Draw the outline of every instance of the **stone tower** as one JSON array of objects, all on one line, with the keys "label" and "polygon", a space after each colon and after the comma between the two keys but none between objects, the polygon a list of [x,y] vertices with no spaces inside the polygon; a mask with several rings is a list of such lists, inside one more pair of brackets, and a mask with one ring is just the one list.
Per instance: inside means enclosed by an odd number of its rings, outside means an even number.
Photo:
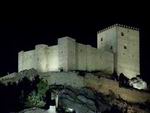
[{"label": "stone tower", "polygon": [[135,77],[140,74],[140,70],[139,45],[139,31],[138,29],[125,26],[116,24],[110,27],[100,31],[97,34],[97,48],[100,49],[104,49],[104,50],[112,52],[114,55],[114,71],[117,72],[118,75],[122,73],[129,78]]},{"label": "stone tower", "polygon": [[71,38],[66,36],[67,37],[59,38],[58,41],[58,45],[59,51],[58,49],[59,61],[59,68],[65,71],[72,70],[76,70],[76,42],[75,40]]}]

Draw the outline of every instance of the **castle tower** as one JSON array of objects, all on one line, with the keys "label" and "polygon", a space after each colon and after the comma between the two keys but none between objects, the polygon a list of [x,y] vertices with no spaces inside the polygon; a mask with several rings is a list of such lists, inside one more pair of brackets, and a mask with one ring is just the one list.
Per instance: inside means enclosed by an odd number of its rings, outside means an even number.
[{"label": "castle tower", "polygon": [[46,72],[48,70],[47,67],[47,52],[48,46],[44,44],[39,44],[35,46],[35,59],[36,67],[35,67],[38,71],[42,72]]},{"label": "castle tower", "polygon": [[112,52],[114,55],[114,71],[117,72],[118,75],[122,73],[129,78],[135,77],[140,74],[140,67],[139,50],[139,30],[137,30],[137,29],[117,24],[110,27],[98,32],[97,37],[97,48],[100,49],[104,49],[104,50]]},{"label": "castle tower", "polygon": [[18,54],[18,71],[21,72],[19,71],[23,70],[23,63],[24,55],[24,51],[20,51]]},{"label": "castle tower", "polygon": [[59,63],[59,68],[65,71],[72,70],[76,70],[76,41],[73,39],[69,37],[62,37],[64,38],[59,38],[58,41],[58,46],[59,50],[58,48]]},{"label": "castle tower", "polygon": [[18,70],[19,72],[23,70],[34,68],[35,68],[36,64],[35,59],[35,52],[32,50],[28,51],[20,51],[18,54]]}]

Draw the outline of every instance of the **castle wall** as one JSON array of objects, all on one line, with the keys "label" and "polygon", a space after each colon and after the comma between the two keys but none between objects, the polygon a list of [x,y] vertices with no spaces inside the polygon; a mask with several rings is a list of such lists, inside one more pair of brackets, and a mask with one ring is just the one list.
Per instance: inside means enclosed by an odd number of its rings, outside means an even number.
[{"label": "castle wall", "polygon": [[59,63],[58,59],[59,61],[58,56],[58,46],[56,45],[57,46],[52,46],[48,47],[47,52],[47,56],[48,54],[47,59],[47,71],[58,71],[59,67]]},{"label": "castle wall", "polygon": [[47,45],[41,44],[35,46],[35,50],[33,50],[25,52],[20,52],[19,55],[19,63],[18,68],[19,66],[19,71],[26,69],[30,69],[32,68],[36,69],[40,72],[54,71],[58,71],[61,69],[63,69],[65,71],[75,70],[92,71],[98,71],[96,70],[106,71],[110,73],[112,73],[113,59],[112,53],[103,51],[93,47],[89,45],[86,45],[78,43],[73,39],[68,37],[65,37],[58,39],[58,45],[48,47]]},{"label": "castle wall", "polygon": [[98,69],[99,65],[98,64],[100,63],[97,63],[101,61],[98,59],[98,57],[99,53],[98,55],[99,50],[96,48],[92,47],[92,59],[93,57],[92,61],[93,59],[92,63],[94,64],[93,67],[92,67],[94,71],[100,70]]},{"label": "castle wall", "polygon": [[112,53],[105,51],[102,50],[100,53],[100,61],[99,70],[100,70],[106,73],[112,74],[114,70],[114,57]]},{"label": "castle wall", "polygon": [[96,71],[104,71],[111,74],[113,73],[114,64],[112,63],[114,62],[113,55],[112,53],[102,50],[100,50],[89,45],[85,45],[83,44],[77,43],[77,70],[81,70]]},{"label": "castle wall", "polygon": [[59,38],[58,41],[58,45],[59,51],[58,49],[59,59],[59,68],[64,70],[65,71],[72,70],[76,70],[76,44],[75,40],[69,37],[62,37],[64,38]]},{"label": "castle wall", "polygon": [[77,70],[84,70],[82,71],[86,70],[90,71],[94,71],[98,70],[98,63],[99,65],[98,54],[99,56],[97,49],[89,45],[85,45],[83,44],[77,43]]},{"label": "castle wall", "polygon": [[41,72],[54,71],[58,71],[59,66],[58,57],[58,48],[57,46],[53,46],[49,47],[48,46],[43,44],[40,44],[35,46],[35,50],[28,51],[24,52],[23,51],[19,52],[18,57],[18,70],[19,72],[26,69],[30,69],[32,68],[36,69]]},{"label": "castle wall", "polygon": [[109,28],[103,31],[98,32],[97,35],[97,48],[99,49],[103,49],[107,51],[114,52],[114,54],[117,50],[117,46],[115,45],[117,45],[116,41],[117,43],[116,31],[116,27],[111,27],[113,28]]},{"label": "castle wall", "polygon": [[139,31],[131,29],[120,27],[119,26],[117,31],[118,41],[118,45],[117,58],[118,62],[117,60],[117,66],[118,74],[122,73],[126,75],[126,76],[130,78],[135,77],[140,74],[140,69],[139,52]]},{"label": "castle wall", "polygon": [[24,51],[20,51],[18,54],[18,71],[20,72],[23,68],[23,57]]},{"label": "castle wall", "polygon": [[113,53],[114,58],[113,61],[114,61],[113,63],[113,67],[114,69],[113,70],[117,72],[117,26],[111,26],[111,27],[104,29],[104,30],[97,33],[97,45],[98,49],[99,49]]},{"label": "castle wall", "polygon": [[87,58],[87,62],[86,66],[87,64],[87,69],[88,71],[92,71],[94,69],[94,65],[92,55],[93,57],[92,53],[93,55],[92,48],[90,45],[87,45],[87,55],[86,53]]},{"label": "castle wall", "polygon": [[[116,26],[112,26],[99,32],[98,31],[97,38],[97,45],[98,49],[110,52],[112,52],[114,57],[114,67],[114,71],[116,71],[118,75],[122,73],[129,78],[136,77],[136,75],[140,74],[140,70],[139,53],[139,31],[136,30],[131,28],[119,25],[114,25]],[[104,65],[103,63],[102,65]]]},{"label": "castle wall", "polygon": [[68,70],[76,70],[77,66],[76,65],[76,41],[74,39],[70,38],[68,38]]},{"label": "castle wall", "polygon": [[97,38],[97,44],[98,48],[95,48],[89,45],[86,45],[78,43],[73,39],[69,37],[65,37],[61,38],[58,39],[58,45],[48,47],[47,45],[41,44],[35,46],[35,50],[24,52],[23,51],[19,52],[18,57],[18,70],[21,71],[21,70],[34,68],[41,72],[54,71],[64,70],[65,71],[77,70],[90,71],[103,71],[112,74],[115,70],[119,76],[121,72],[129,78],[135,77],[136,75],[140,74],[139,48],[139,31],[131,29],[132,28],[123,27],[116,25],[99,32],[98,31]]},{"label": "castle wall", "polygon": [[58,49],[59,63],[59,69],[62,69],[66,71],[68,70],[68,59],[67,61],[68,57],[68,48],[67,50],[68,46],[68,43],[67,38],[63,37],[65,38],[59,38],[58,41]]},{"label": "castle wall", "polygon": [[34,56],[35,58],[35,54],[34,50],[30,50],[30,51],[23,52],[23,51],[20,52],[18,58],[19,56],[18,60],[19,58],[18,62],[19,64],[18,68],[19,66],[19,71],[27,69],[30,69],[35,67],[35,61]]},{"label": "castle wall", "polygon": [[76,50],[77,50],[76,54],[77,58],[77,70],[81,70],[85,71],[87,67],[86,68],[87,60],[87,54],[86,56],[87,52],[87,46],[83,44],[77,43],[76,48],[77,46]]},{"label": "castle wall", "polygon": [[98,49],[93,47],[89,45],[87,45],[87,70],[89,71],[93,71],[100,70],[99,65],[100,60],[99,59],[98,57],[99,53],[98,55],[99,51]]},{"label": "castle wall", "polygon": [[35,67],[38,71],[42,72],[46,72],[48,69],[47,68],[48,64],[47,66],[47,61],[48,57],[47,59],[48,55],[48,46],[43,44],[38,44],[40,45],[36,45],[35,48],[35,60],[36,66]]}]

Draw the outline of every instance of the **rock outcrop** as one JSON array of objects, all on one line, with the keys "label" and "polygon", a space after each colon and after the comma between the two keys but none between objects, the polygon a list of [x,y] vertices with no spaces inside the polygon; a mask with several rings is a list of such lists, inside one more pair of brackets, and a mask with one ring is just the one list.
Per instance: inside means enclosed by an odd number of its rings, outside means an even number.
[{"label": "rock outcrop", "polygon": [[[31,70],[25,70],[15,74],[15,75],[0,78],[0,81],[6,84],[10,82],[16,82],[20,81],[25,77],[29,78],[30,80],[34,79],[35,76],[39,75],[39,77],[48,82],[48,83],[52,88],[53,91],[59,93],[59,105],[61,109],[61,107],[64,109],[69,108],[73,109],[79,113],[99,113],[97,112],[105,113],[109,113],[113,112],[118,113],[131,113],[133,112],[148,113],[147,111],[149,110],[147,105],[150,105],[144,103],[147,102],[149,103],[150,98],[150,94],[149,93],[144,91],[140,91],[130,88],[119,87],[118,82],[113,80],[112,80],[110,76],[106,77],[105,78],[105,74],[97,73],[91,73],[85,72],[84,76],[81,75],[77,72],[54,72],[40,73],[33,69],[29,69]],[[142,105],[137,105],[137,103],[139,103]],[[21,113],[25,113],[27,112],[23,112]]]}]

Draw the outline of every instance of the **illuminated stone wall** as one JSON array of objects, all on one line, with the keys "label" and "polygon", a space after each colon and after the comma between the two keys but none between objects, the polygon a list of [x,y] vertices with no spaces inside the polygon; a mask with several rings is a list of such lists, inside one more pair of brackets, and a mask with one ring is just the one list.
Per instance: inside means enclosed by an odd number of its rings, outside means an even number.
[{"label": "illuminated stone wall", "polygon": [[58,46],[59,50],[58,48],[59,62],[59,69],[63,69],[65,71],[72,70],[76,70],[76,44],[75,40],[69,37],[62,37],[64,38],[59,38],[58,41]]},{"label": "illuminated stone wall", "polygon": [[97,37],[97,48],[100,49],[104,49],[105,51],[116,52],[117,46],[117,39],[116,35],[117,31],[116,33],[116,28],[114,25],[114,27],[106,29],[106,30],[98,32]]},{"label": "illuminated stone wall", "polygon": [[121,25],[114,25],[98,32],[97,37],[97,45],[98,49],[102,49],[105,51],[112,52],[114,55],[114,69],[118,74],[118,75],[122,73],[128,77],[129,78],[136,77],[136,75],[140,74],[140,70],[139,55],[139,32],[137,29]]},{"label": "illuminated stone wall", "polygon": [[77,70],[81,70],[96,71],[104,71],[111,74],[112,72],[113,74],[113,61],[114,63],[113,59],[114,61],[113,55],[112,53],[105,51],[95,48],[89,45],[85,45],[83,44],[77,43]]},{"label": "illuminated stone wall", "polygon": [[87,70],[87,65],[86,67],[87,61],[87,55],[86,54],[87,50],[87,46],[83,44],[78,43],[76,44],[77,50],[76,48],[77,53],[76,51],[77,55],[76,53],[77,57],[76,60],[77,58],[77,63],[76,61],[77,65],[77,70]]},{"label": "illuminated stone wall", "polygon": [[87,45],[86,62],[87,63],[86,66],[88,71],[96,71],[100,70],[98,71],[102,71],[112,74],[113,72],[113,61],[114,63],[113,54],[111,53],[106,51],[100,50],[89,45]]},{"label": "illuminated stone wall", "polygon": [[33,61],[37,64],[36,65],[34,68],[38,70],[38,71],[45,72],[47,71],[47,66],[48,62],[47,61],[48,53],[47,49],[48,51],[48,46],[43,44],[38,44],[40,45],[36,45],[35,48],[35,59],[34,60],[36,61]]},{"label": "illuminated stone wall", "polygon": [[28,51],[26,52],[22,52],[24,51],[19,52],[18,57],[18,70],[19,72],[26,69],[30,69],[32,68],[36,69],[41,72],[56,71],[58,71],[59,66],[58,61],[58,48],[57,46],[53,46],[49,47],[48,46],[43,44],[40,44],[35,46],[35,50]]},{"label": "illuminated stone wall", "polygon": [[97,62],[99,69],[100,70],[101,70],[106,73],[112,74],[114,71],[114,57],[112,53],[110,52],[105,51],[101,50],[99,53],[100,59],[99,57],[99,62]]},{"label": "illuminated stone wall", "polygon": [[93,65],[97,65],[94,63],[94,56],[93,58],[94,54],[94,51],[91,50],[95,50],[89,45],[87,45],[87,55],[86,53],[87,59],[87,70],[90,71],[94,70],[94,69],[95,66]]},{"label": "illuminated stone wall", "polygon": [[47,52],[48,50],[47,61],[47,70],[50,71],[58,71],[59,66],[59,62],[58,51],[58,47],[56,44],[55,46],[52,46],[48,47],[48,48]]},{"label": "illuminated stone wall", "polygon": [[41,44],[35,46],[35,50],[24,52],[23,51],[19,52],[18,65],[18,70],[21,71],[26,69],[30,69],[32,68],[36,69],[41,72],[54,71],[58,71],[61,69],[65,70],[64,71],[76,70],[98,71],[96,70],[104,71],[110,73],[114,72],[113,71],[112,69],[113,63],[113,58],[112,53],[106,51],[102,51],[89,45],[86,45],[78,43],[73,39],[69,37],[65,37],[58,39],[58,45],[48,47],[47,45]]},{"label": "illuminated stone wall", "polygon": [[114,54],[113,57],[114,55],[113,59],[114,57],[113,61],[114,59],[113,66],[114,64],[113,68],[115,68],[112,70],[117,70],[117,55],[116,57],[117,49],[117,29],[116,31],[117,27],[115,26],[111,26],[113,27],[110,27],[98,32],[97,35],[97,48],[104,51],[110,52]]},{"label": "illuminated stone wall", "polygon": [[58,48],[59,62],[59,68],[62,70],[68,70],[68,59],[67,61],[68,57],[68,53],[67,46],[68,48],[67,44],[68,46],[67,42],[68,43],[66,38],[59,38],[58,41],[58,46],[59,50]]},{"label": "illuminated stone wall", "polygon": [[58,45],[53,46],[49,46],[42,44],[36,45],[34,50],[29,51],[25,52],[21,51],[18,56],[18,70],[20,71],[22,70],[34,68],[41,72],[53,71],[57,71],[61,70],[68,71],[74,70],[101,71],[112,74],[115,70],[118,74],[123,73],[129,78],[135,77],[136,75],[140,74],[139,55],[139,31],[132,28],[127,27],[119,25],[115,25],[98,32],[97,37],[97,48],[92,47],[91,45],[87,45],[81,44],[76,42],[76,40],[66,36],[58,39]]},{"label": "illuminated stone wall", "polygon": [[24,53],[24,51],[20,51],[18,54],[18,71],[19,73],[22,69],[23,71],[23,63],[24,57],[23,59]]},{"label": "illuminated stone wall", "polygon": [[68,70],[76,70],[77,69],[76,66],[76,41],[74,39],[70,38],[68,38]]},{"label": "illuminated stone wall", "polygon": [[118,39],[117,56],[117,69],[119,74],[122,73],[123,73],[129,77],[130,78],[135,77],[135,75],[139,75],[140,74],[140,70],[139,53],[139,31],[133,29],[129,29],[121,27],[118,27],[117,34]]},{"label": "illuminated stone wall", "polygon": [[25,52],[23,51],[19,52],[18,59],[18,70],[21,71],[22,70],[34,68],[36,66],[35,59],[35,51],[33,50],[32,50]]},{"label": "illuminated stone wall", "polygon": [[24,52],[23,51],[19,52],[18,65],[18,70],[21,71],[26,69],[30,69],[32,68],[36,69],[41,72],[55,71],[59,71],[61,69],[65,71],[75,70],[92,71],[104,71],[109,73],[113,73],[112,67],[113,65],[113,54],[109,52],[105,51],[102,51],[89,45],[86,45],[78,43],[73,39],[69,37],[58,38],[58,45],[48,47],[47,45],[41,44],[35,46],[35,50]]}]

